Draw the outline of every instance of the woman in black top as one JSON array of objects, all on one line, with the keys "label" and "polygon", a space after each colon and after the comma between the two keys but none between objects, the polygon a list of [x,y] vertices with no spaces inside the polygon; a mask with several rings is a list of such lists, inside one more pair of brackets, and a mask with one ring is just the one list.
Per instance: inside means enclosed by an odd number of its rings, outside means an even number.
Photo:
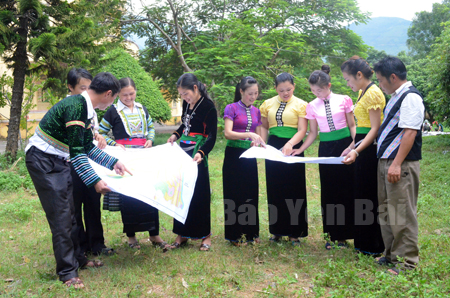
[{"label": "woman in black top", "polygon": [[213,103],[207,94],[205,86],[192,73],[186,73],[181,76],[177,83],[177,88],[183,101],[183,116],[181,125],[172,135],[167,142],[173,144],[176,140],[180,139],[180,147],[196,161],[198,165],[198,174],[193,196],[190,205],[185,225],[174,219],[173,232],[178,235],[175,241],[171,246],[172,249],[178,248],[186,244],[189,239],[202,239],[202,243],[200,247],[200,251],[207,251],[211,248],[210,207],[211,194],[208,167],[208,155],[215,145],[217,130],[217,112]]}]

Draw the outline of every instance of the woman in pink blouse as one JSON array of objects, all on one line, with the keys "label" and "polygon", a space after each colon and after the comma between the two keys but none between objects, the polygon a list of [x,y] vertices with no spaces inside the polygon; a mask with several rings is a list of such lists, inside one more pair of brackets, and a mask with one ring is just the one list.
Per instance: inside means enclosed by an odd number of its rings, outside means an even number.
[{"label": "woman in pink blouse", "polygon": [[[309,120],[310,132],[304,143],[300,148],[293,151],[292,155],[301,153],[309,147],[317,137],[319,127],[320,131],[319,157],[337,157],[347,148],[351,146],[353,149],[356,129],[353,113],[353,103],[350,97],[343,95],[331,93],[331,80],[329,74],[330,70],[329,66],[323,65],[322,70],[314,71],[308,79],[312,93],[318,97],[307,105],[305,118]],[[323,225],[323,230],[329,240],[338,242],[338,247],[347,247],[346,239],[353,239],[354,213],[353,190],[354,166],[332,165],[319,164],[321,187],[321,201]],[[325,246],[328,250],[334,247],[328,240]]]}]

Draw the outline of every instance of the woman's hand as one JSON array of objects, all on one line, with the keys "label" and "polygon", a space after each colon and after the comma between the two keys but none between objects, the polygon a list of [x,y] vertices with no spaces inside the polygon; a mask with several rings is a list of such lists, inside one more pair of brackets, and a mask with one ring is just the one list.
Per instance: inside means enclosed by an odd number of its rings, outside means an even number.
[{"label": "woman's hand", "polygon": [[201,163],[203,159],[201,154],[200,153],[196,153],[193,159],[193,161],[197,162],[197,164],[200,164]]},{"label": "woman's hand", "polygon": [[172,146],[173,144],[177,139],[177,136],[174,134],[172,134],[167,141],[167,143],[171,143]]},{"label": "woman's hand", "polygon": [[282,153],[286,156],[292,155],[293,147],[292,143],[289,141],[283,146],[282,151]]},{"label": "woman's hand", "polygon": [[346,156],[350,153],[352,149],[349,147],[345,149],[340,156],[343,157],[341,156]]},{"label": "woman's hand", "polygon": [[126,150],[125,146],[121,144],[117,143],[116,142],[115,146],[120,147],[124,150]]},{"label": "woman's hand", "polygon": [[153,143],[152,140],[147,140],[144,146],[144,148],[151,148]]},{"label": "woman's hand", "polygon": [[106,148],[107,144],[105,138],[101,135],[98,133],[95,134],[95,139],[98,143],[97,146],[99,149],[103,149]]},{"label": "woman's hand", "polygon": [[347,165],[349,165],[355,162],[357,157],[357,155],[356,151],[352,150],[347,154],[346,155],[343,161],[341,162]]},{"label": "woman's hand", "polygon": [[293,149],[290,154],[291,156],[295,156],[301,154],[303,152],[300,148],[298,149]]},{"label": "woman's hand", "polygon": [[265,148],[265,143],[261,136],[255,133],[251,133],[251,131],[249,134],[250,138],[252,141],[251,146],[258,146],[260,145]]}]

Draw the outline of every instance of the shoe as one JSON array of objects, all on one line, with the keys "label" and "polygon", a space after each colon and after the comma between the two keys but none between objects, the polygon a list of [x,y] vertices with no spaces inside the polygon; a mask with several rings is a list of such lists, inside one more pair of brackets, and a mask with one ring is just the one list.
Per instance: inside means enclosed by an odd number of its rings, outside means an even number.
[{"label": "shoe", "polygon": [[91,268],[98,268],[104,266],[104,263],[99,260],[87,260],[87,261],[84,265],[80,267],[81,270]]},{"label": "shoe", "polygon": [[82,281],[79,277],[74,277],[70,279],[63,282],[67,287],[71,287],[72,286],[76,289],[81,289],[85,287],[83,282]]},{"label": "shoe", "polygon": [[204,244],[202,243],[199,248],[200,251],[209,251],[211,247],[212,246],[208,244]]}]

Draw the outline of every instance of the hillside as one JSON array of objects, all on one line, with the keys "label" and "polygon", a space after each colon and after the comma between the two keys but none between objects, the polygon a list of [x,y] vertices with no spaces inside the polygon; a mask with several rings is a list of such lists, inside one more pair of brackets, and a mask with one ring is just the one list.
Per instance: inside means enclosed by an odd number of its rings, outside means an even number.
[{"label": "hillside", "polygon": [[411,21],[399,18],[391,17],[376,17],[378,18],[373,18],[366,24],[358,24],[360,25],[351,24],[349,28],[362,37],[362,38],[366,44],[373,47],[378,50],[382,50],[391,55],[397,55],[400,51],[407,50],[406,39],[407,41],[407,31],[411,23]]}]

